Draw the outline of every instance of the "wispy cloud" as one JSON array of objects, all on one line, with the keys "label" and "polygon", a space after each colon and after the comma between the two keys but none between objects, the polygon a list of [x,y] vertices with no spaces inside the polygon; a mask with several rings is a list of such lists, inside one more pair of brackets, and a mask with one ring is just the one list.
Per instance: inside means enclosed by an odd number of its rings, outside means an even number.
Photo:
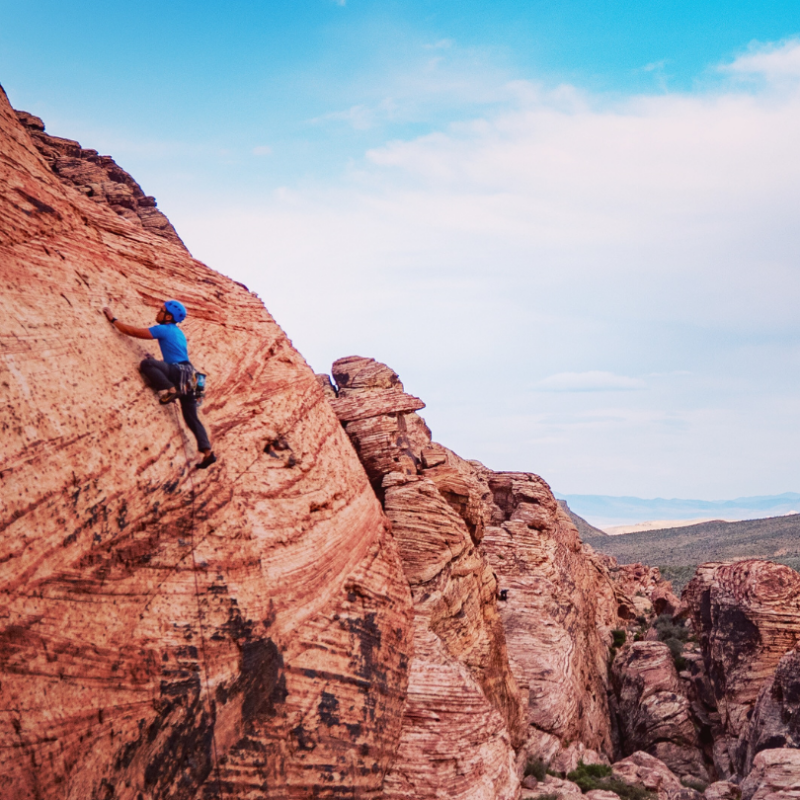
[{"label": "wispy cloud", "polygon": [[271,147],[267,145],[261,145],[253,148],[252,151],[253,155],[260,156],[264,156],[271,155],[273,151]]},{"label": "wispy cloud", "polygon": [[[497,468],[535,469],[561,487],[626,485],[630,493],[751,493],[789,487],[800,469],[800,337],[796,210],[800,205],[800,166],[796,143],[800,122],[800,90],[792,77],[800,41],[751,51],[729,63],[730,75],[756,75],[762,83],[727,80],[695,91],[608,98],[569,85],[553,88],[495,73],[485,87],[485,104],[424,136],[396,138],[371,149],[335,182],[304,183],[264,201],[202,211],[177,223],[195,252],[260,292],[308,360],[321,371],[342,354],[365,353],[393,364],[409,389],[429,402],[425,415],[440,440]],[[470,73],[441,75],[437,66],[426,103],[440,90],[453,103]],[[617,422],[588,422],[608,402]],[[399,97],[397,116],[408,115],[407,94],[387,91],[382,96]],[[498,419],[509,408],[520,416],[501,428]],[[561,413],[574,421],[558,426],[552,416]],[[577,371],[587,365],[603,365],[608,371]]]},{"label": "wispy cloud", "polygon": [[394,101],[390,98],[386,98],[373,106],[361,105],[355,105],[345,110],[332,112],[310,120],[310,124],[320,124],[332,122],[343,122],[349,125],[355,130],[363,131],[371,129],[379,123],[391,118],[396,107]]},{"label": "wispy cloud", "polygon": [[537,386],[540,390],[560,392],[628,391],[642,389],[646,386],[645,382],[639,379],[603,371],[588,371],[586,372],[564,372],[552,375],[539,381]]},{"label": "wispy cloud", "polygon": [[478,114],[488,108],[516,100],[518,94],[508,73],[493,64],[489,51],[479,48],[459,47],[454,40],[443,39],[433,43],[409,43],[409,53],[399,60],[399,65],[393,61],[380,76],[353,88],[353,93],[362,95],[360,102],[317,116],[309,121],[313,124],[345,122],[357,130],[368,130],[390,122],[429,122],[451,114],[468,113],[469,108]]}]

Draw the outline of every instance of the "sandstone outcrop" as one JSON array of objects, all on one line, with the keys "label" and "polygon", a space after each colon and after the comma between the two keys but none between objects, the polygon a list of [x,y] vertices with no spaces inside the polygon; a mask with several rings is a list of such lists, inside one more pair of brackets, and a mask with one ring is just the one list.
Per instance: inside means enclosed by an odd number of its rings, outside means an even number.
[{"label": "sandstone outcrop", "polygon": [[574,526],[556,502],[547,484],[538,476],[522,473],[496,473],[476,467],[476,473],[489,487],[492,503],[481,548],[498,577],[500,591],[505,593],[501,611],[512,670],[526,698],[528,723],[533,729],[554,735],[563,741],[581,741],[586,747],[611,755],[613,750],[607,698],[607,642],[602,633],[598,597],[610,580],[584,552]]},{"label": "sandstone outcrop", "polygon": [[481,509],[478,484],[471,485],[448,461],[448,454],[442,447],[436,458],[426,426],[414,412],[422,403],[404,393],[399,377],[391,369],[371,359],[352,357],[335,362],[333,370],[339,397],[330,400],[383,502],[414,602],[415,645],[397,758],[384,783],[384,798],[466,797],[475,798],[516,798],[519,788],[515,749],[523,737],[524,721],[519,691],[509,666],[504,633],[497,607],[497,582],[485,560],[477,553],[475,537],[479,535]]},{"label": "sandstone outcrop", "polygon": [[45,125],[41,119],[24,111],[16,111],[17,119],[26,129],[33,143],[46,162],[60,180],[94,201],[106,205],[128,221],[185,248],[184,244],[167,218],[158,208],[154,197],[146,195],[138,183],[109,156],[99,154],[96,150],[84,148],[76,141],[50,135],[45,132]]},{"label": "sandstone outcrop", "polygon": [[[411,594],[390,529],[352,447],[311,371],[255,296],[191,258],[179,242],[122,202],[98,176],[103,203],[79,191],[87,169],[114,169],[94,156],[58,151],[47,163],[36,124],[23,127],[0,90],[0,386],[0,712],[0,775],[8,798],[237,798],[378,797],[398,746],[412,650]],[[149,324],[163,298],[175,296],[185,301],[191,355],[210,377],[204,416],[221,461],[205,474],[191,471],[195,450],[173,407],[160,407],[136,371],[147,345],[113,331],[99,310],[106,303],[131,324]]]},{"label": "sandstone outcrop", "polygon": [[626,646],[616,656],[611,670],[618,701],[617,713],[620,721],[622,751],[625,756],[637,751],[644,751],[664,762],[672,772],[680,776],[691,776],[708,782],[709,777],[700,747],[689,701],[675,667],[672,655],[666,644],[656,641],[639,641]]},{"label": "sandstone outcrop", "polygon": [[800,651],[794,649],[782,657],[772,677],[765,682],[758,696],[752,715],[741,735],[737,756],[738,772],[744,776],[750,773],[755,755],[762,750],[786,747],[796,749],[800,748]]},{"label": "sandstone outcrop", "polygon": [[[766,681],[770,679],[784,654],[800,643],[800,575],[788,567],[764,561],[746,560],[732,563],[715,562],[702,565],[682,593],[683,613],[690,615],[694,629],[699,635],[704,665],[704,675],[700,676],[699,689],[706,679],[712,690],[721,730],[715,733],[714,756],[719,776],[726,777],[737,771],[741,758],[748,763],[759,746],[769,747],[769,734],[762,741],[762,736],[773,723],[769,722],[769,698],[765,698],[763,706],[764,726],[756,724],[751,735],[746,729],[758,696]],[[740,736],[748,739],[740,748]]]},{"label": "sandstone outcrop", "polygon": [[[630,564],[619,564],[614,557],[598,553],[588,544],[583,544],[583,550],[597,566],[598,570],[609,577],[615,603],[613,618],[616,622],[631,623],[638,618],[649,617],[654,614],[672,613],[671,609],[679,607],[681,601],[672,593],[672,583],[661,578],[660,569],[638,563]],[[601,605],[608,605],[610,598],[600,597]]]},{"label": "sandstone outcrop", "polygon": [[[331,798],[503,800],[559,794],[563,800],[583,798],[576,782],[544,773],[544,763],[562,774],[630,752],[613,766],[613,779],[648,789],[662,800],[700,800],[678,777],[706,778],[712,749],[716,777],[738,775],[708,787],[707,800],[735,800],[740,779],[743,800],[795,797],[800,780],[800,577],[786,568],[758,561],[704,565],[687,588],[682,607],[655,567],[619,564],[587,546],[543,479],[529,473],[493,471],[434,442],[419,412],[425,406],[386,364],[356,356],[336,361],[330,376],[314,375],[255,296],[192,258],[153,200],[109,157],[46,133],[40,119],[12,110],[0,91],[0,386],[0,774],[13,800],[189,800],[203,798]],[[207,473],[192,470],[195,448],[173,407],[160,407],[135,370],[152,343],[125,338],[108,325],[99,308],[109,304],[123,320],[147,325],[164,297],[183,299],[192,358],[211,377],[204,412],[220,461]],[[622,645],[624,628],[642,638],[648,619],[673,612],[690,616],[703,653],[691,646],[677,674],[668,646],[657,640],[675,632],[663,615],[641,641]],[[587,800],[613,800],[606,785],[586,793]],[[614,653],[612,692],[607,667]]]},{"label": "sandstone outcrop", "polygon": [[[406,393],[395,371],[371,359],[353,356],[335,362],[332,381],[319,375],[321,385],[338,387],[330,401],[352,440],[390,521],[414,598],[417,637],[427,630],[434,632],[442,647],[474,676],[488,703],[505,721],[508,737],[523,759],[529,754],[550,762],[569,741],[611,755],[613,749],[607,699],[607,655],[612,629],[619,625],[618,607],[633,605],[610,576],[605,559],[580,543],[575,527],[540,477],[524,473],[496,473],[433,442],[425,422],[415,413],[422,403]],[[430,747],[414,744],[433,719],[450,715],[443,690],[441,698],[413,698],[414,672],[426,651],[415,649],[407,712],[398,757],[409,774],[431,774],[429,787],[415,786],[420,797],[431,791],[434,779]],[[458,727],[452,723],[438,734],[450,740],[455,760],[479,760],[479,747],[467,754],[457,749]],[[659,575],[646,570],[646,578],[627,580],[638,589],[657,584]],[[390,773],[385,786],[393,791],[394,779]],[[430,716],[421,714],[427,700]]]}]

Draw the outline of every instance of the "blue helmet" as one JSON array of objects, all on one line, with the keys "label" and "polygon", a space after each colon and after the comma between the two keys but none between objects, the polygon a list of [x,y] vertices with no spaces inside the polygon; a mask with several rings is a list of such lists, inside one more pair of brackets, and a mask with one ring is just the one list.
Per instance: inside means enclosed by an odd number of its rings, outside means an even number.
[{"label": "blue helmet", "polygon": [[182,303],[176,300],[168,300],[163,303],[167,311],[167,312],[171,314],[175,322],[178,323],[182,322],[186,318],[187,314],[186,309]]}]

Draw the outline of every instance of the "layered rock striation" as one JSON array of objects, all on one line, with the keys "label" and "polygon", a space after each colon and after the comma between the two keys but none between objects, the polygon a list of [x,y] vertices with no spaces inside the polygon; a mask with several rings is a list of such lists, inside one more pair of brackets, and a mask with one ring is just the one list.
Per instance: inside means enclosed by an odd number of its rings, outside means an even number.
[{"label": "layered rock striation", "polygon": [[509,667],[504,632],[498,611],[496,581],[486,561],[477,553],[476,540],[483,533],[478,484],[468,485],[443,448],[433,449],[426,424],[413,412],[423,404],[406,394],[395,371],[373,360],[353,357],[335,362],[332,373],[338,387],[338,398],[331,400],[382,501],[414,601],[414,652],[397,758],[384,783],[384,798],[516,798],[519,788],[515,751],[524,734],[519,690]]},{"label": "layered rock striation", "polygon": [[[23,126],[0,90],[0,483],[0,763],[4,796],[22,800],[38,798],[342,797],[377,797],[398,749],[413,637],[411,594],[389,526],[354,450],[311,371],[255,296],[192,258],[174,236],[143,209],[153,208],[112,164],[70,143],[48,142],[38,123],[23,115]],[[165,297],[180,297],[188,307],[187,332],[192,360],[211,377],[203,413],[220,460],[208,473],[193,472],[194,444],[173,407],[161,407],[136,370],[141,357],[156,344],[124,337],[109,326],[99,309],[108,303],[124,321],[147,326]]]},{"label": "layered rock striation", "polygon": [[[787,568],[756,561],[702,565],[680,604],[655,567],[619,564],[582,543],[573,522],[540,476],[491,470],[436,443],[419,412],[424,406],[385,364],[355,355],[335,362],[331,377],[314,375],[255,296],[192,258],[153,200],[109,157],[46,133],[40,119],[11,109],[0,91],[0,386],[0,768],[6,794],[17,799],[357,798],[495,800],[550,796],[579,797],[582,763],[611,773],[584,796],[597,800],[646,789],[662,800],[699,800],[698,780],[729,777],[710,786],[705,797],[757,800],[798,796],[800,577]],[[211,377],[204,413],[220,461],[208,472],[194,472],[195,447],[173,407],[162,407],[138,375],[137,365],[153,344],[123,337],[108,325],[99,308],[109,304],[124,321],[146,326],[166,296],[184,300],[192,360]],[[659,638],[672,613],[689,619],[700,642],[679,658]]]},{"label": "layered rock striation", "polygon": [[[494,796],[458,780],[464,775],[491,777],[498,797],[516,791],[516,775],[528,757],[570,761],[568,742],[578,742],[588,761],[595,751],[613,754],[612,725],[609,714],[607,661],[612,629],[620,624],[619,612],[634,605],[610,571],[611,562],[580,543],[576,529],[541,477],[525,473],[497,473],[474,461],[466,461],[431,439],[430,431],[416,412],[423,403],[405,392],[396,372],[372,359],[353,356],[335,362],[331,376],[317,376],[358,453],[388,517],[415,604],[415,651],[397,766],[384,785],[386,797]],[[637,592],[657,586],[658,578],[643,568],[644,580],[624,575]],[[441,763],[453,763],[453,772],[441,770]],[[473,689],[463,682],[469,675]]]},{"label": "layered rock striation", "polygon": [[622,751],[626,756],[638,751],[644,751],[662,760],[677,776],[688,776],[708,782],[709,776],[700,746],[690,703],[675,667],[672,654],[665,643],[657,641],[639,641],[626,646],[615,658],[612,670],[613,680],[618,699],[617,713],[620,721]]},{"label": "layered rock striation", "polygon": [[50,135],[45,132],[44,122],[38,117],[23,111],[16,111],[16,117],[27,131],[33,144],[58,178],[95,202],[106,205],[123,218],[184,248],[184,244],[167,218],[157,207],[156,198],[145,194],[140,185],[108,155],[100,155],[97,150],[84,148],[76,141]]},{"label": "layered rock striation", "polygon": [[[783,680],[791,687],[794,659],[789,660],[771,687],[775,695],[763,695],[760,713],[753,718],[756,702],[762,689],[771,680],[781,659],[800,643],[800,575],[788,567],[764,561],[745,560],[732,563],[719,562],[702,565],[683,592],[681,614],[689,615],[699,638],[703,656],[702,673],[697,676],[698,693],[719,717],[719,730],[715,732],[714,759],[719,776],[746,774],[758,749],[775,747],[770,730],[776,726],[775,715],[784,701],[777,699]],[[792,735],[787,724],[782,722],[783,733],[775,733],[786,745]]]}]

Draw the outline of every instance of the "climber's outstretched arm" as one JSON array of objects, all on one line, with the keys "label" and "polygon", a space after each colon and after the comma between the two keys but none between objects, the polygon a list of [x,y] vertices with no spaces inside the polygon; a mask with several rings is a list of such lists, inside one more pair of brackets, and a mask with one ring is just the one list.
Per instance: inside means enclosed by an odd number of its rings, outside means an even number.
[{"label": "climber's outstretched arm", "polygon": [[116,319],[111,311],[108,307],[104,307],[103,312],[107,318],[114,326],[118,330],[122,333],[129,336],[142,339],[148,339],[152,340],[154,338],[148,328],[139,328],[128,325]]}]

